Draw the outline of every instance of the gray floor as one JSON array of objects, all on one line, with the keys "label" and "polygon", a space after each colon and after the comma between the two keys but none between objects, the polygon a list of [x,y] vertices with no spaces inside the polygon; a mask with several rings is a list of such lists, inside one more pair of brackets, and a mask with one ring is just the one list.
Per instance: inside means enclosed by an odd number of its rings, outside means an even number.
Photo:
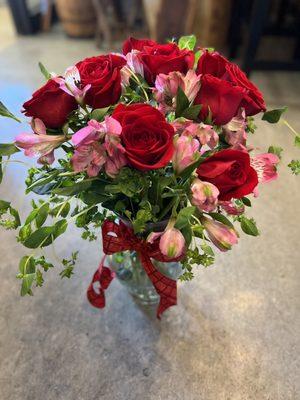
[{"label": "gray floor", "polygon": [[[118,282],[114,282],[109,290],[106,309],[101,311],[91,308],[85,298],[85,291],[101,255],[101,243],[90,244],[81,241],[77,231],[70,229],[56,251],[61,258],[76,248],[80,248],[80,257],[73,280],[60,281],[57,271],[49,271],[44,287],[35,291],[34,298],[19,298],[19,283],[15,278],[19,258],[25,251],[15,240],[15,233],[1,231],[0,254],[2,260],[0,267],[0,400],[94,400],[98,399],[113,400],[176,400],[300,400],[299,375],[299,222],[299,206],[300,202],[299,179],[291,175],[285,166],[297,153],[292,144],[292,137],[284,126],[272,126],[258,121],[259,129],[252,143],[263,151],[272,143],[286,148],[280,172],[280,179],[262,188],[251,214],[256,217],[262,235],[258,238],[241,236],[239,245],[229,253],[218,256],[215,267],[206,269],[200,268],[193,282],[179,285],[179,305],[167,311],[159,323],[151,312],[138,307]],[[97,53],[92,42],[67,40],[58,35],[49,35],[41,38],[13,40],[7,45],[0,46],[0,99],[15,110],[42,81],[36,66],[41,59],[50,70],[60,72],[80,58]],[[262,88],[270,107],[284,104],[290,106],[286,118],[300,131],[299,74],[269,73],[254,73],[253,78]],[[1,188],[1,197],[10,200],[24,212],[29,207],[23,197],[24,173],[20,165],[11,165]],[[1,141],[10,141],[21,129],[14,122],[0,119]]]}]

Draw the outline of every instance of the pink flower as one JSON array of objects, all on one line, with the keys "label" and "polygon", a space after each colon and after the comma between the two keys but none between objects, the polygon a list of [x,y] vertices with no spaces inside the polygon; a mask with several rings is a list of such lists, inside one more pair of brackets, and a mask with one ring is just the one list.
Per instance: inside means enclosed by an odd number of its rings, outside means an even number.
[{"label": "pink flower", "polygon": [[154,97],[158,103],[159,102],[162,107],[168,111],[176,108],[176,98],[178,91],[179,86],[184,92],[190,102],[193,102],[200,88],[200,79],[193,70],[189,70],[186,75],[183,74],[177,71],[171,72],[168,74],[160,74],[156,77],[155,86],[154,90],[153,88]]},{"label": "pink flower", "polygon": [[159,247],[162,254],[170,258],[176,258],[182,255],[184,251],[185,247],[185,240],[182,234],[178,229],[174,228],[167,228],[160,238]]},{"label": "pink flower", "polygon": [[172,161],[174,170],[178,174],[182,172],[186,168],[193,163],[198,159],[200,155],[199,151],[199,142],[195,139],[190,136],[186,136],[184,135],[180,136],[176,135],[174,138],[174,148],[175,148]]},{"label": "pink flower", "polygon": [[229,145],[236,149],[241,149],[245,147],[247,138],[247,134],[245,130],[246,126],[245,112],[244,109],[240,109],[240,110],[237,116],[235,117],[228,123],[224,126],[225,139]]},{"label": "pink flower", "polygon": [[212,184],[208,182],[203,182],[199,179],[195,179],[193,182],[191,187],[192,197],[191,201],[193,205],[197,206],[200,211],[211,212],[216,208],[218,200],[219,190]]},{"label": "pink flower", "polygon": [[201,221],[204,227],[207,232],[208,236],[214,245],[220,250],[224,252],[231,249],[232,245],[237,244],[238,238],[236,231],[232,228],[219,222],[207,217],[202,216]]},{"label": "pink flower", "polygon": [[186,129],[183,134],[188,134],[198,139],[202,146],[206,145],[211,149],[215,148],[219,141],[219,137],[217,133],[213,128],[211,125],[207,125],[203,123],[197,124],[199,123],[190,123],[186,128]]},{"label": "pink flower", "polygon": [[238,206],[231,200],[229,201],[219,201],[218,205],[220,205],[225,212],[230,215],[239,215],[243,214],[245,210],[245,206],[243,205]]},{"label": "pink flower", "polygon": [[266,183],[271,181],[277,179],[278,176],[276,167],[280,160],[279,160],[278,156],[272,153],[264,153],[251,158],[251,165],[255,170],[257,174],[259,183]]},{"label": "pink flower", "polygon": [[61,89],[68,94],[75,97],[76,101],[80,104],[83,104],[83,102],[86,92],[90,89],[91,85],[89,84],[83,87],[81,80],[79,71],[76,66],[70,66],[65,72],[65,77],[54,77],[53,80],[60,85]]},{"label": "pink flower", "polygon": [[112,117],[106,117],[104,121],[100,123],[94,120],[89,121],[87,126],[81,129],[74,134],[72,138],[72,141],[75,146],[75,151],[71,161],[74,171],[79,172],[86,170],[89,176],[97,176],[104,166],[107,174],[112,177],[115,177],[121,168],[128,163],[124,153],[124,149],[120,142],[122,141],[120,137],[122,129],[120,123]]},{"label": "pink flower", "polygon": [[39,157],[38,162],[42,164],[52,164],[54,161],[54,150],[62,144],[66,139],[64,135],[51,135],[47,134],[45,125],[40,119],[36,119],[32,121],[32,127],[35,133],[35,134],[26,133],[22,133],[17,136],[15,141],[16,146],[25,150],[24,154],[29,157]]},{"label": "pink flower", "polygon": [[129,81],[132,74],[136,74],[140,75],[144,78],[144,69],[143,65],[140,60],[138,54],[141,53],[137,50],[132,50],[131,52],[127,53],[125,57],[127,62],[127,63],[121,70],[121,77],[122,83],[125,87],[129,85]]}]

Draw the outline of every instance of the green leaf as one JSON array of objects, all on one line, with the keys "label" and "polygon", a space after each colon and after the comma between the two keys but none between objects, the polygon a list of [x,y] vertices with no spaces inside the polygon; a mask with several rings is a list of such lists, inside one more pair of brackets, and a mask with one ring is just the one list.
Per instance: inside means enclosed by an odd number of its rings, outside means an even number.
[{"label": "green leaf", "polygon": [[298,175],[300,174],[300,160],[292,160],[288,165],[288,166],[291,170],[293,174]]},{"label": "green leaf", "polygon": [[22,281],[21,292],[21,296],[25,296],[27,294],[32,295],[32,293],[31,288],[33,283],[35,279],[36,274],[34,273],[30,274],[28,274],[23,276]]},{"label": "green leaf", "polygon": [[213,218],[213,219],[218,221],[229,227],[234,228],[233,224],[231,223],[229,219],[222,214],[213,212],[208,214]]},{"label": "green leaf", "polygon": [[31,256],[27,256],[27,255],[22,257],[19,263],[19,270],[22,275],[30,274],[35,273],[35,265],[34,258]]},{"label": "green leaf", "polygon": [[190,177],[195,169],[197,169],[200,164],[206,159],[202,157],[198,157],[200,158],[197,160],[182,171],[179,175],[184,180]]},{"label": "green leaf", "polygon": [[200,246],[204,253],[208,255],[213,257],[214,256],[214,252],[212,248],[208,245],[205,243]]},{"label": "green leaf", "polygon": [[55,226],[46,226],[38,229],[31,234],[23,243],[25,247],[30,248],[46,247],[48,245],[52,243],[55,230]]},{"label": "green leaf", "polygon": [[0,102],[0,116],[1,116],[13,119],[18,122],[22,122],[20,120],[9,111],[1,101]]},{"label": "green leaf", "polygon": [[184,111],[185,110],[189,107],[189,101],[183,90],[179,87],[178,90],[176,100],[176,109],[175,114],[176,118],[180,117]]},{"label": "green leaf", "polygon": [[300,136],[298,135],[296,136],[295,137],[294,144],[295,146],[300,148]]},{"label": "green leaf", "polygon": [[183,111],[182,116],[183,117],[192,120],[197,120],[199,116],[200,111],[202,106],[200,105],[194,105],[190,107],[189,107]]},{"label": "green leaf", "polygon": [[[34,192],[36,191],[32,190],[38,187],[41,189],[45,189],[46,185],[47,184],[51,182],[60,172],[59,170],[56,170],[52,172],[42,176],[34,181],[31,185],[27,187],[26,192],[27,193],[31,191],[35,191]],[[37,193],[40,194],[44,194],[42,193]]]},{"label": "green leaf", "polygon": [[281,160],[281,154],[283,150],[283,148],[275,146],[270,146],[268,149],[268,153],[271,153],[277,155]]},{"label": "green leaf", "polygon": [[196,44],[196,42],[197,40],[195,35],[189,35],[187,36],[183,36],[179,39],[178,44],[178,45],[180,49],[184,49],[193,50]]},{"label": "green leaf", "polygon": [[179,212],[176,220],[175,227],[176,228],[180,230],[186,226],[189,225],[189,221],[192,215],[194,214],[196,207],[192,206],[188,206],[180,210],[180,212]]},{"label": "green leaf", "polygon": [[35,218],[36,227],[39,228],[43,225],[46,220],[48,216],[49,210],[49,205],[48,203],[44,203],[37,211],[37,214]]},{"label": "green leaf", "polygon": [[42,286],[44,282],[43,275],[41,271],[37,269],[36,272],[36,286],[42,287],[40,286]]},{"label": "green leaf", "polygon": [[181,233],[182,233],[185,239],[186,248],[188,248],[192,240],[193,235],[192,230],[190,225],[186,225],[181,229]]},{"label": "green leaf", "polygon": [[53,193],[60,195],[66,196],[70,196],[78,194],[86,190],[92,185],[92,181],[90,180],[83,180],[78,182],[77,182],[70,186],[63,187],[59,188],[53,190]]},{"label": "green leaf", "polygon": [[0,156],[10,156],[15,153],[21,151],[12,143],[0,143]]},{"label": "green leaf", "polygon": [[255,222],[252,218],[250,219],[249,219],[243,216],[241,220],[241,227],[244,232],[249,235],[256,236],[260,235]]},{"label": "green leaf", "polygon": [[102,121],[104,117],[107,113],[110,107],[106,107],[104,108],[94,109],[91,114],[91,119],[94,119],[98,121]]},{"label": "green leaf", "polygon": [[41,72],[47,80],[51,79],[51,74],[49,72],[41,62],[39,62],[38,65],[39,67]]},{"label": "green leaf", "polygon": [[0,183],[2,183],[3,177],[2,161],[2,157],[0,155]]},{"label": "green leaf", "polygon": [[286,112],[287,108],[288,107],[284,107],[280,109],[276,109],[268,111],[265,112],[262,117],[262,120],[265,120],[270,123],[277,123],[280,119],[283,113]]},{"label": "green leaf", "polygon": [[251,207],[251,203],[250,199],[249,199],[246,197],[242,197],[241,200],[245,206],[250,207]]}]

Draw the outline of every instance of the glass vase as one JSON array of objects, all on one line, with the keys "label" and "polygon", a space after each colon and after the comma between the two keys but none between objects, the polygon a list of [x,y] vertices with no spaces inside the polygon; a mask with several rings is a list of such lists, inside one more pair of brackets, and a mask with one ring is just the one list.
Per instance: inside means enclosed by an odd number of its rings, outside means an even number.
[{"label": "glass vase", "polygon": [[[132,251],[127,251],[120,253],[116,253],[107,257],[109,267],[115,272],[117,277],[121,284],[125,286],[129,293],[142,305],[153,305],[159,303],[159,297],[141,262],[136,252]],[[152,259],[152,261],[155,266],[161,273],[170,278],[177,280],[182,272],[182,268],[179,262],[162,263]]]}]

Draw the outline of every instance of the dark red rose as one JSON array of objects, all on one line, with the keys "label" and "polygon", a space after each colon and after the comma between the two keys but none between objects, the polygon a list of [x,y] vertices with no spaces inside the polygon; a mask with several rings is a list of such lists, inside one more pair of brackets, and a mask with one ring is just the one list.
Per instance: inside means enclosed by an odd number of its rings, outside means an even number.
[{"label": "dark red rose", "polygon": [[174,128],[167,122],[164,117],[158,110],[151,106],[146,104],[137,103],[127,106],[120,104],[117,106],[112,115],[115,119],[119,121],[122,126],[122,143],[126,151],[126,155],[132,166],[140,170],[151,170],[161,168],[168,164],[172,157],[174,148],[173,144]]},{"label": "dark red rose", "polygon": [[41,119],[48,128],[59,128],[63,126],[66,121],[69,114],[78,107],[78,105],[74,97],[64,92],[54,80],[50,79],[47,83],[35,92],[33,93],[32,98],[23,104],[23,111],[26,116]]},{"label": "dark red rose", "polygon": [[245,108],[246,115],[250,116],[266,110],[266,106],[262,94],[258,89],[246,76],[236,64],[230,62],[227,59],[216,52],[211,52],[205,51],[198,61],[196,72],[199,74],[209,74],[221,79],[230,82],[235,86],[245,89],[244,97],[240,106]]},{"label": "dark red rose", "polygon": [[258,183],[258,179],[256,171],[251,167],[249,154],[246,152],[238,150],[226,149],[227,150],[222,150],[209,157],[203,162],[200,165],[197,170],[198,177],[203,181],[209,182],[215,185],[220,191],[219,200],[225,201],[230,200],[233,198],[240,198],[253,192]]},{"label": "dark red rose", "polygon": [[224,76],[225,79],[231,82],[235,85],[245,89],[246,91],[241,106],[245,108],[246,115],[249,116],[255,115],[262,111],[266,111],[266,106],[264,101],[263,96],[256,86],[251,82],[240,68],[236,64],[230,63],[226,65],[226,72]]},{"label": "dark red rose", "polygon": [[126,64],[126,60],[120,56],[111,54],[107,55],[102,55],[85,59],[76,64],[80,74],[81,81],[84,86],[90,84],[91,88],[86,92],[85,100],[87,104],[94,108],[103,108],[115,104],[119,100],[121,93],[121,78],[120,69]]},{"label": "dark red rose", "polygon": [[143,50],[144,47],[149,46],[151,47],[156,45],[158,44],[154,41],[149,39],[136,39],[132,37],[130,37],[124,42],[123,47],[123,54],[125,55],[133,50],[137,50],[139,51]]},{"label": "dark red rose", "polygon": [[139,40],[131,38],[124,43],[123,50],[124,54],[125,54],[134,49],[139,51],[139,59],[143,65],[145,78],[150,85],[154,84],[156,76],[161,73],[167,74],[170,72],[177,71],[185,73],[190,69],[193,68],[194,62],[194,52],[187,50],[181,50],[176,43],[159,44],[151,40]]},{"label": "dark red rose", "polygon": [[205,120],[208,115],[210,110],[213,122],[218,125],[225,125],[236,115],[240,107],[245,94],[245,90],[239,87],[235,86],[228,82],[212,76],[213,75],[206,74],[201,77],[201,85],[200,90],[195,99],[194,104],[201,104],[200,119]]}]

